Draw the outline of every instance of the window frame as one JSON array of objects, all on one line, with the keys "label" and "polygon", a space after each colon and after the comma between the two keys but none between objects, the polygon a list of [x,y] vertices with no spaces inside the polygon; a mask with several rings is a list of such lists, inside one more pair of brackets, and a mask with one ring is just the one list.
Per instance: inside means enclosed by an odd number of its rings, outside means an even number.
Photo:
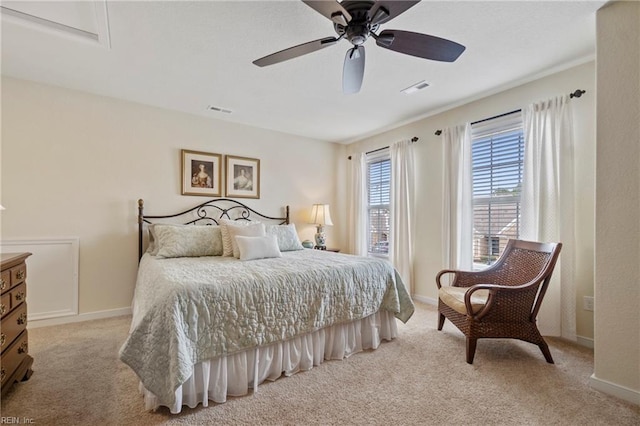
[{"label": "window frame", "polygon": [[[502,253],[508,239],[520,237],[521,197],[522,181],[524,162],[524,129],[521,111],[515,111],[497,117],[472,124],[471,129],[472,160],[473,234],[472,254],[474,270],[480,270],[492,265]],[[495,231],[494,223],[498,223],[500,231]],[[495,250],[496,238],[498,249],[497,254]],[[489,163],[477,164],[476,159],[479,163],[489,161]],[[502,188],[498,185],[510,185]],[[477,145],[482,143],[489,147]],[[479,153],[484,157],[476,157]],[[517,181],[512,180],[517,176]],[[486,208],[486,213],[481,210]]]},{"label": "window frame", "polygon": [[[384,148],[367,154],[365,159],[366,175],[366,219],[367,241],[367,255],[370,256],[384,258],[389,258],[390,231],[391,225],[391,181],[392,177],[391,168],[391,158],[389,148]],[[380,179],[379,184],[386,184],[387,188],[380,190],[380,196],[384,198],[384,193],[388,194],[388,199],[383,201],[388,201],[375,204],[371,204],[371,174],[370,167],[374,164],[380,164],[388,162],[388,166],[385,165],[381,166],[388,170],[388,175],[387,179]],[[387,224],[386,228],[381,231],[374,232],[371,220],[372,210],[387,210],[387,216],[386,218]],[[374,245],[379,244],[382,250],[373,250]],[[373,235],[378,235],[374,242]],[[384,236],[386,229],[386,238]],[[380,173],[384,173],[382,169]]]}]

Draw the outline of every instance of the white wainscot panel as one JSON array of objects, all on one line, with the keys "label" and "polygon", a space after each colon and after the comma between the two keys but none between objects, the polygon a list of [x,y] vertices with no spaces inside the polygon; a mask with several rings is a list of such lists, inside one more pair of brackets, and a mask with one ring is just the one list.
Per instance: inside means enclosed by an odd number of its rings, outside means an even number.
[{"label": "white wainscot panel", "polygon": [[78,271],[79,239],[75,237],[67,238],[33,239],[7,240],[0,241],[0,251],[4,253],[27,252],[33,253],[27,260],[27,291],[28,321],[33,321],[78,315]]}]

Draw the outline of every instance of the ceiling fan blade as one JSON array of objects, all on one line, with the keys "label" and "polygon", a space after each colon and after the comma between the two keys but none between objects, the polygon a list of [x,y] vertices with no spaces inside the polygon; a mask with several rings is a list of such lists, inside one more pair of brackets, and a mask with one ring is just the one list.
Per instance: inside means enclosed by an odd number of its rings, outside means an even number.
[{"label": "ceiling fan blade", "polygon": [[320,0],[301,0],[306,4],[327,18],[338,24],[346,26],[347,24],[352,18],[350,14],[341,4],[336,1]]},{"label": "ceiling fan blade", "polygon": [[[385,30],[380,33],[376,42],[378,46],[402,53],[422,58],[439,61],[448,62],[454,62],[463,52],[466,48],[462,45],[455,42],[437,37],[419,33],[397,30]],[[390,43],[388,41],[392,39]]]},{"label": "ceiling fan blade", "polygon": [[285,61],[294,58],[334,45],[339,40],[334,37],[327,37],[302,44],[271,54],[253,61],[255,65],[262,67]]},{"label": "ceiling fan blade", "polygon": [[408,1],[384,0],[378,0],[371,8],[369,12],[369,17],[371,21],[371,25],[380,24],[384,23],[398,16],[421,1],[419,0]]},{"label": "ceiling fan blade", "polygon": [[343,70],[343,93],[348,94],[353,94],[359,92],[363,81],[365,61],[365,50],[363,46],[355,46],[347,51],[345,58]]}]

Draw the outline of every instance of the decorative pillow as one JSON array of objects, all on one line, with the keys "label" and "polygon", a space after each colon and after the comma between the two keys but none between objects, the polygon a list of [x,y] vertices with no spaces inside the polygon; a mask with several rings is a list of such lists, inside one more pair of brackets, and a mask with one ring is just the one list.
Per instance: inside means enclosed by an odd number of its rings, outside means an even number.
[{"label": "decorative pillow", "polygon": [[187,225],[175,224],[151,224],[148,226],[149,236],[149,244],[147,250],[152,256],[156,256],[158,252],[159,247],[157,243],[157,237],[155,233],[155,228],[157,225],[166,226],[176,226],[178,227]]},{"label": "decorative pillow", "polygon": [[205,225],[212,228],[213,232],[213,249],[214,253],[213,256],[222,256],[223,252],[223,244],[222,240],[221,229],[219,226],[207,225]]},{"label": "decorative pillow", "polygon": [[165,258],[184,257],[217,256],[222,255],[222,241],[220,228],[216,226],[181,225],[165,224],[154,224],[151,233],[154,237],[153,246],[153,250],[156,256]]},{"label": "decorative pillow", "polygon": [[280,251],[292,251],[304,249],[300,241],[294,224],[289,224],[287,225],[266,225],[265,230],[267,235],[275,235],[277,239]]},{"label": "decorative pillow", "polygon": [[228,226],[227,228],[232,240],[232,247],[233,257],[237,258],[241,257],[237,243],[237,236],[256,237],[260,237],[265,236],[265,229],[264,224],[261,223],[251,224],[252,225],[233,227],[235,226]]},{"label": "decorative pillow", "polygon": [[227,225],[226,222],[221,220],[220,222],[219,220],[219,224],[221,231],[222,240],[223,248],[223,252],[222,256],[225,257],[231,256],[229,255],[232,254],[232,249],[231,240],[227,229]]},{"label": "decorative pillow", "polygon": [[156,242],[155,242],[157,238],[156,238],[154,230],[155,226],[155,224],[151,224],[153,225],[149,225],[148,229],[149,235],[149,241],[148,245],[147,250],[148,253],[153,256],[157,255],[158,248]]},{"label": "decorative pillow", "polygon": [[236,236],[236,239],[240,254],[239,259],[244,261],[247,260],[281,257],[282,255],[278,247],[277,239],[275,235],[267,235],[258,237],[242,236]]},{"label": "decorative pillow", "polygon": [[[262,233],[255,234],[251,234],[248,236],[264,236],[264,224],[259,222],[237,221],[226,219],[222,219],[220,222],[220,227],[222,236],[223,252],[222,256],[229,257],[234,256],[234,252],[237,252],[237,247],[234,251],[235,240],[230,231],[231,228],[252,227],[257,227],[263,229]],[[237,233],[233,235],[238,235]]]},{"label": "decorative pillow", "polygon": [[221,229],[223,248],[223,257],[229,257],[233,256],[233,252],[232,239],[228,231],[228,226],[243,226],[249,224],[249,222],[237,222],[226,219],[222,219],[218,222]]}]

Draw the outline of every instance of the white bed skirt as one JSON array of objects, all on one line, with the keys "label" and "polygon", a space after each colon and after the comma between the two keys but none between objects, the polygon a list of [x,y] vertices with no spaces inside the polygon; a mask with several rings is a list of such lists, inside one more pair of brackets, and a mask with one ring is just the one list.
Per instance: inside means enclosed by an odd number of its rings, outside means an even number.
[{"label": "white bed skirt", "polygon": [[278,342],[264,347],[250,349],[236,354],[204,361],[195,365],[193,375],[175,391],[176,401],[172,406],[164,403],[140,383],[139,388],[144,397],[146,410],[154,410],[160,406],[167,406],[173,414],[179,413],[184,405],[193,408],[200,404],[206,407],[209,400],[219,403],[225,403],[228,396],[240,396],[248,394],[251,387],[256,394],[258,385],[266,380],[274,381],[283,375],[290,376],[300,371],[308,370],[319,365],[326,359],[343,359],[355,353],[368,349],[376,349],[382,340],[391,340],[397,336],[397,325],[394,315],[386,311],[379,312],[363,319],[344,324],[335,325],[282,342]]}]

